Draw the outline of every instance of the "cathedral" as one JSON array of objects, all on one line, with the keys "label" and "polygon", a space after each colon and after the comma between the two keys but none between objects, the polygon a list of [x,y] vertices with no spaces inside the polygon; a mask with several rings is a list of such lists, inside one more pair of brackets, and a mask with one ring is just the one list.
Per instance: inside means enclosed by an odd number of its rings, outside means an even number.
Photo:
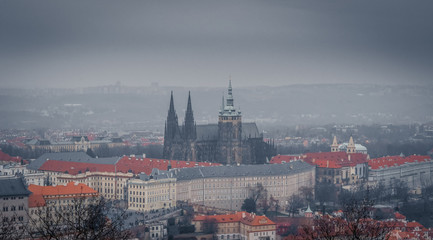
[{"label": "cathedral", "polygon": [[230,80],[227,95],[225,100],[223,99],[221,109],[219,113],[217,124],[196,125],[194,119],[190,92],[188,96],[187,109],[185,115],[183,124],[179,126],[178,117],[174,108],[173,92],[171,95],[167,119],[165,124],[163,158],[165,159],[216,162],[224,164],[259,164],[264,163],[275,154],[275,147],[269,142],[264,142],[262,134],[260,134],[255,123],[242,123],[242,117],[241,112],[234,107],[234,101],[232,91],[231,82]]}]

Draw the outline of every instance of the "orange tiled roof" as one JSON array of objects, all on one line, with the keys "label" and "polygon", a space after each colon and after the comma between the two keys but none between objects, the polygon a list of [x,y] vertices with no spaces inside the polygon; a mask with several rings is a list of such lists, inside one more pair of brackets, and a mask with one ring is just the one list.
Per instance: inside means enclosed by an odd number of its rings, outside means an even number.
[{"label": "orange tiled roof", "polygon": [[73,182],[69,182],[67,185],[47,186],[29,185],[28,190],[35,194],[36,195],[40,195],[44,197],[53,197],[63,195],[70,195],[91,194],[97,194],[99,193],[95,190],[82,183],[77,184]]}]

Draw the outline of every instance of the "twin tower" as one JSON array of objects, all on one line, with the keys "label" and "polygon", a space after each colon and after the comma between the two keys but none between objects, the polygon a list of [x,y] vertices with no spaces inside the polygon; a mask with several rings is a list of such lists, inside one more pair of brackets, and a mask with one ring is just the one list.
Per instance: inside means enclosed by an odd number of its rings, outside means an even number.
[{"label": "twin tower", "polygon": [[247,164],[262,163],[275,152],[274,147],[267,143],[263,142],[263,137],[259,132],[255,123],[242,123],[242,117],[241,112],[234,107],[234,102],[231,83],[230,80],[226,98],[222,103],[218,118],[218,124],[197,125],[194,119],[190,92],[188,96],[187,108],[183,124],[179,126],[178,121],[178,117],[174,108],[173,92],[171,95],[167,119],[165,125],[163,154],[165,159],[193,161],[201,161],[216,162],[224,164]]}]

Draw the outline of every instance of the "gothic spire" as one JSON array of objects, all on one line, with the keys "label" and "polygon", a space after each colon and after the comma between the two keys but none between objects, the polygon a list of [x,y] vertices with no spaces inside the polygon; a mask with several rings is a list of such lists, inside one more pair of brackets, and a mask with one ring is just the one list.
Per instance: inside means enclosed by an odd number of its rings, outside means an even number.
[{"label": "gothic spire", "polygon": [[168,112],[170,116],[170,113],[175,113],[174,107],[173,92],[172,90],[171,92],[171,96],[170,101],[169,110]]},{"label": "gothic spire", "polygon": [[188,97],[187,108],[185,115],[184,125],[184,129],[183,136],[187,139],[195,139],[196,134],[195,133],[195,125],[192,107],[191,100],[191,96],[189,91]]},{"label": "gothic spire", "polygon": [[228,94],[227,99],[227,106],[231,106],[232,107],[234,106],[233,101],[232,89],[231,80],[229,80]]},{"label": "gothic spire", "polygon": [[176,138],[175,137],[176,135],[180,135],[178,122],[178,118],[176,112],[174,108],[173,91],[171,91],[171,95],[169,107],[166,124],[166,131],[165,136],[170,139]]}]

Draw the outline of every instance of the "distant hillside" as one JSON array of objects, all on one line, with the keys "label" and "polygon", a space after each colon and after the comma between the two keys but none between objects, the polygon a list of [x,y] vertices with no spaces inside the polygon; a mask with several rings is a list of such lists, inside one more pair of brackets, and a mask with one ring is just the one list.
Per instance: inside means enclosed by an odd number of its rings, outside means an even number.
[{"label": "distant hillside", "polygon": [[[70,89],[44,89],[36,90],[0,89],[0,124],[1,128],[37,128],[44,127],[67,128],[111,128],[128,130],[135,129],[163,130],[169,102],[170,91],[173,90],[176,109],[180,121],[182,122],[186,106],[188,90],[191,91],[192,101],[195,118],[198,123],[216,122],[222,99],[223,88],[194,88],[188,89],[180,87],[128,87],[115,85],[90,88]],[[351,85],[340,85],[296,85],[276,87],[258,87],[238,88],[234,85],[233,93],[235,98],[235,106],[240,107],[243,114],[244,121],[256,121],[260,126],[272,124],[282,125],[348,123],[358,124],[385,123],[403,124],[417,122],[421,123],[433,120],[433,87],[409,86]]]}]

